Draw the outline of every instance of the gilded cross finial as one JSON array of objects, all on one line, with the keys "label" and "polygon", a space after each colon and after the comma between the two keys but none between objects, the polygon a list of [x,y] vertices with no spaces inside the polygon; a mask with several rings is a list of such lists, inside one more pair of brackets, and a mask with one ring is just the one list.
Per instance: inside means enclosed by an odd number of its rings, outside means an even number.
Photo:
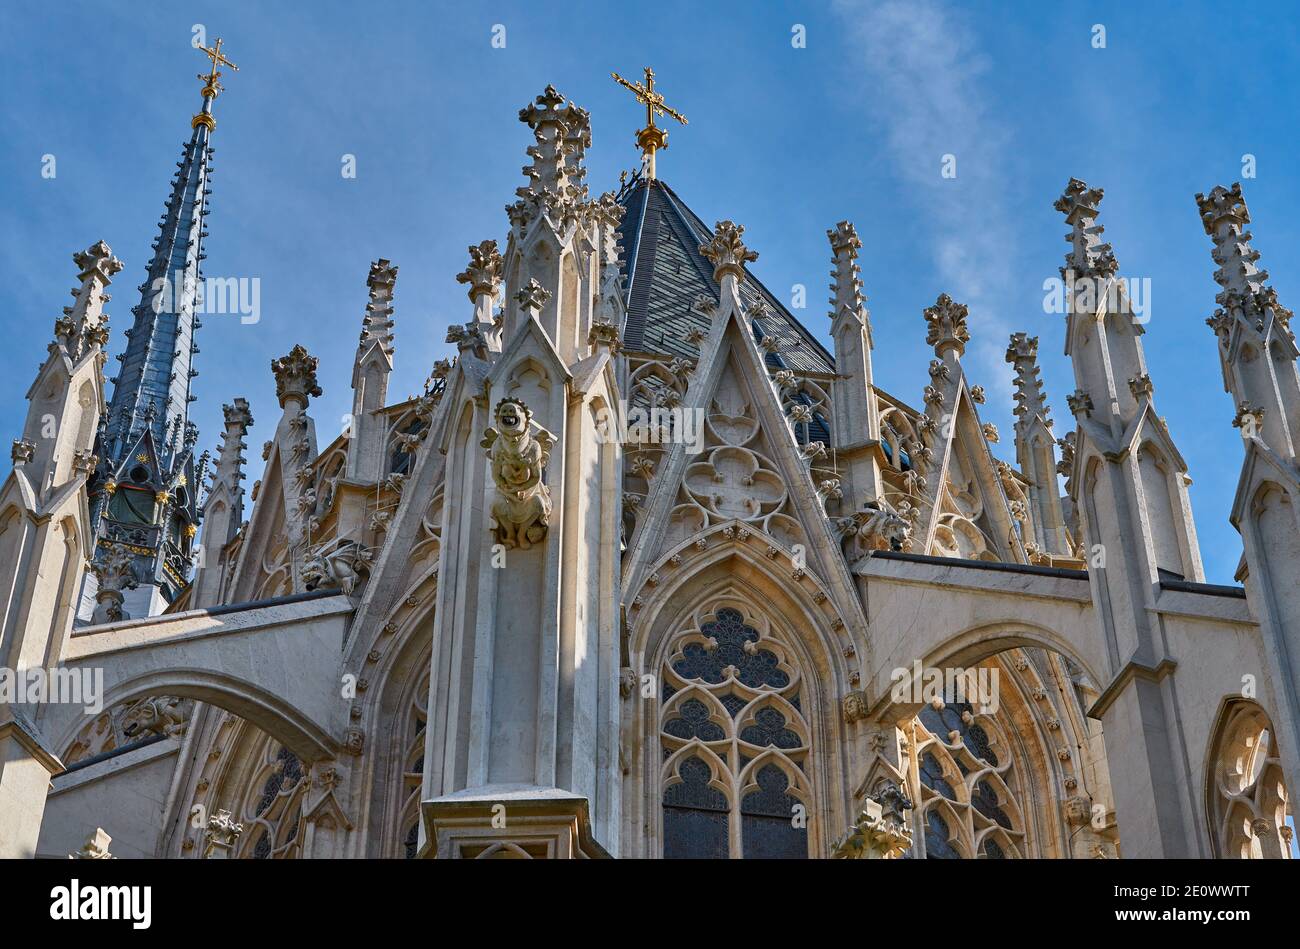
[{"label": "gilded cross finial", "polygon": [[684,125],[689,123],[686,117],[667,105],[662,95],[654,90],[654,70],[648,66],[644,68],[645,84],[629,82],[615,72],[611,73],[612,78],[621,85],[633,92],[637,100],[646,106],[647,125],[636,133],[636,141],[643,154],[646,178],[655,179],[655,153],[667,147],[667,131],[655,125],[655,115],[668,115]]},{"label": "gilded cross finial", "polygon": [[204,109],[192,119],[192,128],[202,124],[206,126],[210,133],[215,127],[215,120],[211,112],[211,102],[224,88],[219,80],[222,74],[218,67],[227,66],[236,72],[239,68],[222,53],[222,39],[218,36],[212,49],[200,44],[196,48],[211,60],[210,72],[206,75],[198,74],[197,78],[205,84],[201,92],[204,99]]}]

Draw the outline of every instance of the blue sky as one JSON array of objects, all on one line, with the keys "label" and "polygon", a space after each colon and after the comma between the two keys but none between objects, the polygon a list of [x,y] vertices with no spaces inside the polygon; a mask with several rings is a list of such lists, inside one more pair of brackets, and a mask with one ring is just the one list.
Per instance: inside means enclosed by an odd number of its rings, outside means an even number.
[{"label": "blue sky", "polygon": [[[240,67],[218,102],[207,275],[261,278],[261,322],[211,315],[200,332],[195,414],[204,446],[216,448],[222,402],[245,395],[258,421],[248,439],[254,462],[279,413],[268,363],[300,341],[320,359],[323,396],[312,405],[323,440],[350,405],[349,377],[371,259],[397,262],[395,399],[419,390],[452,322],[465,322],[471,307],[456,280],[471,242],[502,237],[529,136],[516,114],[549,82],[592,114],[589,184],[598,193],[638,160],[631,140],[643,114],[607,74],[653,65],[666,98],[691,120],[673,129],[658,171],[704,220],[736,219],[761,257],[752,269],[778,295],[805,284],[809,307],[795,314],[825,337],[829,252],[824,230],[845,217],[856,223],[875,334],[876,383],[916,405],[928,377],[923,310],[942,290],[972,307],[969,373],[990,391],[983,415],[1004,433],[998,454],[1012,460],[1010,374],[1002,358],[1009,331],[1035,333],[1059,436],[1073,426],[1064,401],[1074,382],[1063,348],[1063,316],[1043,313],[1043,284],[1063,263],[1065,223],[1051,205],[1072,174],[1106,190],[1101,219],[1126,276],[1151,279],[1152,311],[1144,343],[1158,403],[1188,464],[1207,580],[1230,583],[1242,549],[1227,517],[1242,455],[1206,319],[1218,287],[1192,195],[1242,178],[1242,155],[1255,155],[1257,178],[1243,180],[1259,251],[1284,304],[1300,301],[1289,261],[1300,246],[1300,193],[1294,173],[1298,105],[1285,80],[1296,70],[1297,30],[1286,6],[1218,4],[857,2],[815,4],[659,2],[653,4],[215,3],[64,4],[10,9],[1,38],[0,137],[0,320],[11,341],[0,349],[0,432],[20,435],[27,390],[76,274],[69,255],[102,237],[128,266],[114,284],[112,353],[119,352],[170,176],[200,99],[195,75],[207,61],[189,46],[193,24],[203,24]],[[957,156],[957,178],[940,177],[942,155]],[[357,178],[341,177],[342,155],[356,155]],[[40,176],[44,154],[57,156],[57,178]],[[806,49],[791,46],[793,25],[806,27]],[[1093,48],[1093,24],[1106,26],[1106,48]],[[505,49],[491,46],[493,25],[505,25]]]}]

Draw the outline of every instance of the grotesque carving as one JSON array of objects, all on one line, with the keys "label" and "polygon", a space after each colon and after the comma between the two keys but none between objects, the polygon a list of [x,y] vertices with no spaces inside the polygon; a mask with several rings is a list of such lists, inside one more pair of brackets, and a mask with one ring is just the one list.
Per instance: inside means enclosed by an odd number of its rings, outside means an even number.
[{"label": "grotesque carving", "polygon": [[876,550],[909,550],[912,543],[912,523],[882,499],[867,503],[864,509],[840,520],[838,526],[846,544],[845,552],[852,563],[870,556]]},{"label": "grotesque carving", "polygon": [[369,572],[373,552],[357,542],[346,541],[333,541],[309,551],[303,565],[301,576],[307,591],[335,587],[348,596],[352,596]]},{"label": "grotesque carving", "polygon": [[151,697],[133,706],[123,718],[123,732],[130,738],[142,737],[143,732],[174,737],[179,737],[185,733],[189,715],[192,709],[192,703],[175,696],[162,695]]},{"label": "grotesque carving", "polygon": [[489,427],[481,444],[491,462],[492,475],[497,487],[497,498],[491,506],[496,542],[508,548],[528,549],[546,536],[551,510],[550,493],[542,478],[555,437],[532,422],[532,413],[524,403],[516,399],[506,397],[497,404],[494,415],[497,427]]}]

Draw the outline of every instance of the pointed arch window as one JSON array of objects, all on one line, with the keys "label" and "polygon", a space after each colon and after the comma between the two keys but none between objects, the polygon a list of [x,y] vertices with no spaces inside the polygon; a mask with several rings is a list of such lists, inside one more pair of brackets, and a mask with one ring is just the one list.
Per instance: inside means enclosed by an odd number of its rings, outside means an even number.
[{"label": "pointed arch window", "polygon": [[809,770],[811,732],[802,710],[804,679],[790,652],[765,618],[730,603],[702,611],[693,625],[676,637],[663,668],[659,727],[662,761],[663,856],[671,858],[807,858],[809,850],[807,818],[813,794]]},{"label": "pointed arch window", "polygon": [[1253,702],[1239,701],[1227,709],[1219,727],[1211,764],[1210,806],[1215,824],[1216,843],[1222,857],[1231,859],[1292,858],[1296,856],[1292,805],[1286,785],[1271,723],[1263,709]]},{"label": "pointed arch window", "polygon": [[1026,856],[1024,814],[1018,802],[1019,775],[1002,730],[992,717],[981,714],[966,701],[926,706],[915,719],[915,744],[917,752],[919,794],[917,798],[920,827],[927,859],[1010,859]]}]

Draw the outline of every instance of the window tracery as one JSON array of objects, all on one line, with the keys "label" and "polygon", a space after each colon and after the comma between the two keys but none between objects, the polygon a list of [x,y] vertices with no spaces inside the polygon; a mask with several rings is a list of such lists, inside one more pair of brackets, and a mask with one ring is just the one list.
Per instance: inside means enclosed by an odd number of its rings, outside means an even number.
[{"label": "window tracery", "polygon": [[914,721],[919,791],[916,797],[927,859],[1006,859],[1026,857],[1025,824],[1018,797],[1021,779],[1006,739],[997,723],[964,701],[925,706]]},{"label": "window tracery", "polygon": [[805,682],[791,655],[766,620],[729,604],[701,612],[692,627],[678,636],[663,667],[660,726],[664,856],[704,858],[749,857],[807,858],[809,845],[805,813],[812,799],[809,769],[812,735],[800,705]]},{"label": "window tracery", "polygon": [[240,857],[256,859],[295,859],[301,855],[302,806],[307,786],[306,769],[295,754],[267,736],[262,751],[262,764],[249,785],[242,803],[242,822],[245,830],[240,840]]},{"label": "window tracery", "polygon": [[420,795],[423,778],[425,734],[427,725],[426,703],[430,684],[429,661],[424,661],[425,671],[412,695],[407,711],[404,735],[404,751],[402,762],[400,819],[398,824],[401,834],[402,854],[405,859],[414,859],[418,852],[420,821]]},{"label": "window tracery", "polygon": [[1294,818],[1270,721],[1264,711],[1254,703],[1240,702],[1229,710],[1219,732],[1217,747],[1212,763],[1211,805],[1220,853],[1223,857],[1235,859],[1290,858],[1295,857],[1293,836]]}]

